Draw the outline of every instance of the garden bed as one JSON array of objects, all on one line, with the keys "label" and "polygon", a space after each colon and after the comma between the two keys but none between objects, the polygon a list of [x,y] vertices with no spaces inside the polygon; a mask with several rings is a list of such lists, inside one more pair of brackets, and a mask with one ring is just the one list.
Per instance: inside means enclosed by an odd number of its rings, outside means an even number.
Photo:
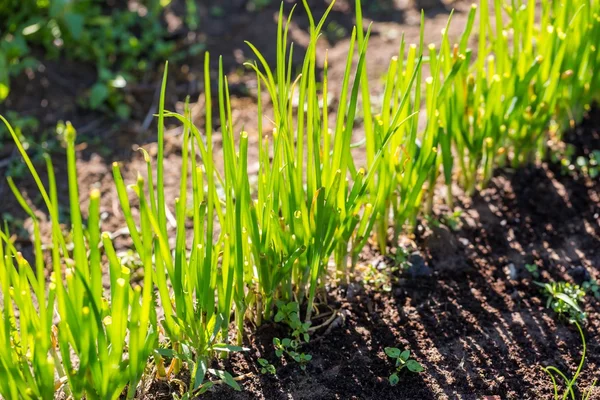
[{"label": "garden bed", "polygon": [[[455,231],[445,226],[421,225],[414,240],[404,239],[404,243],[412,243],[431,269],[431,275],[413,276],[408,272],[396,275],[391,292],[386,292],[356,283],[332,291],[327,306],[341,315],[334,323],[318,330],[303,350],[314,357],[303,373],[296,363],[282,364],[273,351],[272,338],[286,334],[286,328],[268,323],[258,328],[248,327],[250,351],[235,355],[223,365],[237,375],[252,374],[240,382],[244,391],[237,393],[223,386],[204,396],[208,399],[480,399],[552,399],[552,383],[541,367],[555,365],[572,376],[580,359],[582,347],[577,330],[546,307],[546,299],[524,264],[538,265],[542,280],[563,280],[580,282],[584,270],[597,280],[600,261],[600,180],[562,174],[559,165],[544,163],[517,170],[504,169],[498,170],[489,187],[470,199],[461,197],[461,228]],[[584,307],[589,319],[586,325],[587,357],[579,387],[585,391],[592,383],[600,366],[600,302],[590,296]],[[386,379],[394,367],[384,352],[384,347],[398,347],[411,350],[414,356],[426,369],[419,375],[405,373],[397,387],[391,387]],[[600,113],[596,108],[581,126],[566,134],[565,141],[574,145],[581,155],[600,147]],[[146,399],[169,399],[180,389],[177,383],[155,382],[147,394]],[[278,369],[275,376],[261,374],[257,358],[268,359]],[[363,260],[376,266],[390,261],[367,249]],[[444,205],[436,209],[437,216],[448,214]],[[600,389],[596,388],[590,399],[600,396]],[[318,326],[327,316],[314,322]]]},{"label": "garden bed", "polygon": [[[209,399],[482,399],[552,399],[552,382],[542,367],[555,366],[572,376],[581,357],[582,345],[577,329],[546,306],[546,298],[536,282],[598,280],[600,260],[600,181],[576,169],[570,170],[549,156],[546,160],[514,169],[499,167],[486,188],[469,196],[453,185],[457,209],[451,210],[440,201],[445,197],[441,184],[432,215],[418,220],[413,234],[400,236],[400,247],[388,241],[388,256],[380,255],[373,237],[361,254],[357,274],[349,285],[329,282],[325,275],[320,282],[328,291],[317,296],[310,341],[301,345],[301,351],[313,357],[305,369],[276,355],[272,340],[289,336],[289,329],[281,323],[267,322],[257,327],[246,320],[244,342],[249,351],[233,353],[230,358],[210,361],[238,377],[242,392],[235,392],[227,385],[217,385],[201,397]],[[46,106],[34,107],[33,115],[46,118],[42,127],[53,126],[57,119],[69,118],[84,126],[76,148],[81,210],[89,209],[89,190],[96,187],[102,194],[97,207],[102,230],[111,233],[117,251],[132,249],[110,164],[120,160],[126,183],[134,182],[139,171],[146,171],[146,164],[136,145],[140,144],[154,157],[159,153],[152,127],[144,123],[157,105],[158,77],[145,86],[132,120],[116,129],[112,121],[73,106],[75,97],[91,83],[91,73],[82,68],[80,82],[68,91],[57,77],[60,64],[49,62],[50,70],[31,79],[21,77],[9,105],[26,111],[39,86],[45,87]],[[276,63],[274,6],[268,6],[251,20],[232,6],[201,30],[212,53],[225,52],[225,70],[230,72],[235,139],[242,128],[249,130],[248,176],[258,173],[258,139],[273,128],[266,117],[262,132],[253,131],[258,124],[255,76],[239,71],[240,63],[253,55],[240,49],[244,38],[258,45],[270,64]],[[367,61],[373,101],[378,108],[385,65],[398,50],[398,33],[405,29],[408,43],[419,41],[419,15],[413,8],[364,14],[375,21]],[[331,90],[337,93],[341,86],[353,13],[345,1],[332,14],[320,58],[329,44]],[[600,366],[600,303],[589,292],[583,304],[588,318],[584,325],[587,347],[586,363],[577,385],[583,391],[592,385]],[[204,93],[202,59],[192,57],[185,66],[172,66],[166,101],[168,107],[182,112],[182,95]],[[179,194],[183,153],[181,127],[167,130],[164,154],[164,194],[169,206]],[[574,148],[573,157],[589,155],[600,148],[600,112],[597,107],[588,112],[581,125],[565,133],[563,140]],[[18,221],[26,216],[4,182],[0,183],[3,212],[16,227],[12,240],[27,259],[32,259],[31,221]],[[170,399],[189,385],[189,372],[184,368],[180,376],[153,380],[155,373],[145,376],[136,398]],[[407,350],[426,370],[419,375],[401,371],[397,387],[387,382],[394,365],[384,351],[388,346]],[[306,49],[307,17],[299,11],[289,35],[300,44],[292,67],[299,68]],[[61,214],[68,203],[68,188],[63,150],[57,145],[55,161]],[[439,30],[446,26],[447,10],[440,8],[427,21],[424,41],[439,40]],[[223,172],[225,161],[224,138],[219,131],[224,123],[214,114],[215,169]],[[466,22],[468,8],[459,4],[448,33],[452,43],[457,42]],[[26,177],[17,183],[27,200],[43,209],[34,181]],[[130,281],[135,285],[142,282],[144,268],[139,259],[153,260],[152,250],[127,266],[133,268]],[[153,322],[162,336],[154,350],[175,354],[162,327]],[[52,236],[47,215],[40,212],[43,241]],[[175,223],[163,223],[169,246],[175,245]],[[357,116],[352,141],[360,142],[366,128]],[[203,119],[206,100],[201,96],[194,108],[195,120]],[[262,374],[258,359],[264,359],[275,367],[276,374]],[[96,261],[104,270],[104,290],[110,287],[107,262]],[[262,168],[285,169],[264,157]],[[215,261],[214,276],[221,280],[223,266]],[[16,149],[10,148],[0,157],[18,157]],[[313,10],[319,18],[325,9],[320,1]],[[79,70],[77,63],[64,68],[70,75]],[[133,202],[135,220],[139,216],[137,200]],[[178,246],[184,255],[192,244]],[[160,235],[148,233],[147,244]],[[422,161],[409,155],[405,162]],[[273,112],[266,103],[263,115]],[[52,85],[62,86],[62,91],[52,91]],[[600,396],[598,387],[589,399]],[[285,210],[275,209],[283,220]],[[236,327],[231,325],[230,344]],[[189,304],[198,301],[191,293]],[[212,71],[217,69],[213,53]],[[236,187],[235,204],[240,201]],[[211,34],[224,40],[210,39]]]}]

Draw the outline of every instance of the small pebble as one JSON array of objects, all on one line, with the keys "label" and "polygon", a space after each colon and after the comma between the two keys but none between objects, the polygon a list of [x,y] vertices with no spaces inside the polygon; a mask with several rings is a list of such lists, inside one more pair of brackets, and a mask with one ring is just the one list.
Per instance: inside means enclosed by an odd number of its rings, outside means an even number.
[{"label": "small pebble", "polygon": [[410,266],[407,270],[407,272],[412,278],[423,277],[427,277],[432,275],[432,269],[426,264],[425,260],[420,253],[417,251],[410,254],[408,258],[409,264],[410,262]]},{"label": "small pebble", "polygon": [[511,263],[506,266],[505,271],[508,277],[512,280],[517,280],[519,277],[518,270],[514,264],[515,263]]}]

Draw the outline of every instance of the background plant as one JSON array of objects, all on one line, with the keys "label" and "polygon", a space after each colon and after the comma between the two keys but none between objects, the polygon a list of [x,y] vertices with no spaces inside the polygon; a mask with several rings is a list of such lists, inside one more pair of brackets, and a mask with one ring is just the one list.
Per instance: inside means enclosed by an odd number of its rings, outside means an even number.
[{"label": "background plant", "polygon": [[90,108],[116,112],[122,118],[129,117],[130,107],[123,93],[123,88],[136,82],[141,73],[154,68],[165,59],[173,56],[176,44],[168,39],[166,29],[162,26],[160,17],[164,6],[163,1],[149,0],[139,2],[137,10],[130,10],[125,6],[113,6],[102,0],[77,0],[73,1],[53,0],[46,1],[28,0],[18,1],[8,0],[3,3],[0,20],[5,21],[0,39],[0,103],[9,95],[11,78],[19,74],[26,68],[33,68],[38,64],[31,50],[36,46],[42,46],[48,58],[56,58],[60,55],[94,64],[97,71],[97,80],[81,103]]}]

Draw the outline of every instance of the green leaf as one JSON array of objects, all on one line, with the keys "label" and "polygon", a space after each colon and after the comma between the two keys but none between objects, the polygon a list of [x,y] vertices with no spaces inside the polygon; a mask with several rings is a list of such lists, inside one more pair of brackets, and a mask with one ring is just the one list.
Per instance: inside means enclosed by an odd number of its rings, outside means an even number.
[{"label": "green leaf", "polygon": [[177,353],[174,351],[170,349],[158,348],[160,349],[156,349],[155,352],[164,357],[172,358],[176,358],[177,357]]},{"label": "green leaf", "polygon": [[65,14],[64,19],[67,27],[72,37],[76,40],[80,39],[83,31],[84,27],[85,20],[83,15],[76,13],[72,13],[70,12]]},{"label": "green leaf", "polygon": [[400,354],[399,358],[403,361],[407,361],[409,359],[410,355],[410,350],[405,350]]},{"label": "green leaf", "polygon": [[578,312],[583,312],[576,302],[570,297],[563,293],[556,293],[555,297],[561,300]]},{"label": "green leaf", "polygon": [[206,374],[207,368],[206,361],[202,360],[198,362],[197,369],[194,380],[194,384],[193,386],[194,390],[198,389],[203,382]]},{"label": "green leaf", "polygon": [[207,381],[207,382],[203,384],[198,392],[198,394],[202,394],[204,393],[213,387],[214,385],[215,384],[210,381]]},{"label": "green leaf", "polygon": [[386,347],[385,350],[385,352],[389,357],[394,358],[399,358],[401,353],[399,349],[398,348]]},{"label": "green leaf", "polygon": [[0,102],[6,99],[9,93],[9,79],[7,67],[7,61],[5,55],[0,51]]},{"label": "green leaf", "polygon": [[241,387],[240,386],[233,378],[231,374],[230,374],[226,371],[213,369],[209,369],[209,371],[213,374],[217,376],[224,381],[227,385],[231,387],[235,390],[237,391],[241,391]]},{"label": "green leaf", "polygon": [[285,318],[285,314],[281,311],[278,311],[274,318],[275,323],[276,322],[280,322]]},{"label": "green leaf", "polygon": [[96,109],[105,102],[109,95],[109,90],[107,85],[98,81],[97,83],[92,86],[89,97],[90,105],[91,109]]},{"label": "green leaf", "polygon": [[421,365],[420,363],[419,363],[415,360],[408,360],[406,364],[406,367],[412,372],[419,373],[424,371],[424,369]]},{"label": "green leaf", "polygon": [[393,373],[393,374],[389,376],[389,379],[390,385],[394,386],[398,384],[399,380],[399,378],[397,373]]}]

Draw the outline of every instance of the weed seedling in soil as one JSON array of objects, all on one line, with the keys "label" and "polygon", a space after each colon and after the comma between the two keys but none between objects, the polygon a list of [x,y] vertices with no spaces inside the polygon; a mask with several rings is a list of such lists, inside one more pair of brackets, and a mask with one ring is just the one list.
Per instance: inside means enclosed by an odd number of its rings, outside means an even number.
[{"label": "weed seedling in soil", "polygon": [[564,282],[558,282],[542,283],[536,282],[536,284],[542,287],[545,295],[547,296],[547,307],[553,310],[561,317],[565,315],[579,323],[587,317],[580,307],[579,303],[583,301],[586,292],[578,285],[562,281]]},{"label": "weed seedling in soil", "polygon": [[277,357],[281,358],[285,353],[299,365],[302,370],[305,370],[308,363],[312,359],[312,355],[304,353],[298,351],[303,343],[308,343],[310,338],[308,331],[310,327],[310,322],[301,322],[299,315],[299,306],[297,302],[286,303],[282,301],[277,301],[278,311],[274,317],[275,322],[283,322],[289,326],[292,330],[291,338],[286,338],[282,339],[275,337],[273,343]]},{"label": "weed seedling in soil", "polygon": [[597,178],[600,174],[600,150],[594,150],[587,156],[579,156],[574,159],[575,147],[569,144],[565,149],[556,151],[552,156],[552,160],[555,162],[560,162],[562,170],[560,171],[565,175],[574,172],[580,173],[592,179]]},{"label": "weed seedling in soil", "polygon": [[381,270],[375,266],[371,264],[369,264],[363,276],[364,282],[371,286],[376,291],[391,292],[392,288],[392,280],[388,271],[388,270],[392,269],[394,273],[399,269],[396,267],[392,267],[388,266],[383,270]]},{"label": "weed seedling in soil", "polygon": [[260,369],[261,374],[267,374],[274,375],[276,374],[276,370],[274,366],[267,360],[263,358],[259,358],[257,361],[261,368]]},{"label": "weed seedling in soil", "polygon": [[597,299],[600,299],[600,286],[599,286],[597,281],[595,280],[589,280],[591,281],[587,281],[583,282],[582,286],[583,290],[592,295]]},{"label": "weed seedling in soil", "polygon": [[441,222],[453,231],[456,231],[460,229],[461,225],[462,210],[458,209],[449,214],[446,214],[441,217]]},{"label": "weed seedling in soil", "polygon": [[442,224],[446,226],[453,231],[459,230],[461,226],[461,222],[462,210],[455,210],[454,212],[447,214],[440,215],[439,218],[434,218],[436,217],[430,214],[425,216],[425,219],[430,226],[437,228]]},{"label": "weed seedling in soil", "polygon": [[394,360],[395,360],[395,371],[388,378],[391,385],[394,386],[398,384],[400,379],[399,374],[404,368],[411,372],[415,373],[419,373],[424,371],[424,369],[420,363],[414,359],[410,358],[410,350],[406,350],[402,351],[400,349],[392,347],[386,347],[385,350],[386,355]]},{"label": "weed seedling in soil", "polygon": [[526,264],[525,267],[528,272],[529,272],[534,279],[539,279],[540,275],[538,266],[535,264]]}]

